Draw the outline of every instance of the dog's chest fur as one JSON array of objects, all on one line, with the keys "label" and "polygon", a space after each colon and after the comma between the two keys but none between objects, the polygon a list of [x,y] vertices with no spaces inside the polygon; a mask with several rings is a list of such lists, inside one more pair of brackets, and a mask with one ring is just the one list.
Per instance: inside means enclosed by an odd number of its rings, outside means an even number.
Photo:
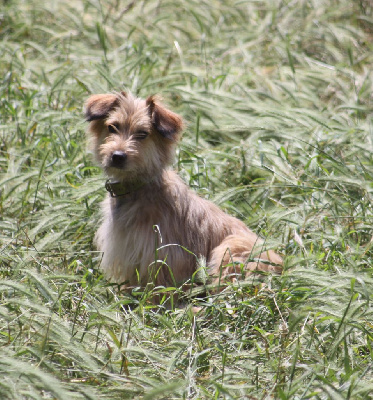
[{"label": "dog's chest fur", "polygon": [[[170,284],[179,283],[188,279],[194,271],[196,266],[196,258],[183,248],[200,253],[206,253],[211,246],[204,231],[201,236],[194,235],[203,224],[203,210],[197,210],[190,206],[190,191],[172,171],[164,172],[163,183],[158,184],[151,188],[144,188],[129,196],[115,199],[107,196],[102,205],[104,219],[95,237],[97,248],[103,252],[102,267],[107,276],[117,282],[127,282],[131,285],[144,284],[148,279],[150,267],[161,268],[162,279],[166,279]],[[168,263],[173,269],[173,277],[169,276]]]}]

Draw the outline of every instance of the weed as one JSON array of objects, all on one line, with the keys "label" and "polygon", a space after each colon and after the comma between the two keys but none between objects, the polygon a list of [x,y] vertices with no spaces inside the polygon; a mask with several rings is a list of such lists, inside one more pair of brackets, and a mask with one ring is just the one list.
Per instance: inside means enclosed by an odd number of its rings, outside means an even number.
[{"label": "weed", "polygon": [[[372,176],[372,7],[368,1],[204,1],[137,1],[125,5],[115,0],[55,2],[4,0],[0,17],[0,178],[0,391],[2,399],[188,398],[305,399],[370,399],[373,393],[372,358]],[[166,294],[163,289],[125,294],[103,279],[98,268],[100,256],[91,245],[99,216],[98,204],[104,195],[104,179],[86,152],[82,104],[89,94],[125,88],[141,96],[160,92],[175,111],[184,116],[188,124],[175,166],[189,185],[244,221],[286,256],[284,276],[232,285],[220,292],[192,298],[184,309],[173,309],[167,304],[153,306],[152,295]]]}]

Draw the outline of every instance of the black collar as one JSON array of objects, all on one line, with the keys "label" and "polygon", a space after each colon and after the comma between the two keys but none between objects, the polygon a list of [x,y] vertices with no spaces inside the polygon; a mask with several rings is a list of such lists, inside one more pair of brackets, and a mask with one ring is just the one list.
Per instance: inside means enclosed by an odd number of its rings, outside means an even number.
[{"label": "black collar", "polygon": [[110,194],[112,198],[125,196],[131,194],[136,191],[138,190],[146,184],[145,182],[140,182],[128,184],[129,183],[126,184],[120,181],[112,181],[108,179],[105,184],[105,188]]}]

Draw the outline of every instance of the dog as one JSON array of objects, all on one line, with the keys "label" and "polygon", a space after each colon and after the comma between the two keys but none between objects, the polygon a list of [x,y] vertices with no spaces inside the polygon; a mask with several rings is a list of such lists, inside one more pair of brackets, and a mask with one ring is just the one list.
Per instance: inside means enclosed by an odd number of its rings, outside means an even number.
[{"label": "dog", "polygon": [[282,258],[271,250],[263,251],[263,241],[241,221],[225,213],[216,205],[194,193],[170,167],[174,159],[176,145],[180,140],[183,128],[182,117],[164,107],[157,96],[151,96],[146,99],[137,98],[129,92],[92,95],[86,102],[84,110],[89,126],[90,145],[95,157],[107,176],[106,188],[109,193],[102,204],[103,220],[95,236],[96,247],[102,252],[101,267],[107,279],[127,287],[142,286],[152,283],[158,286],[176,286],[192,280],[200,264],[199,260],[204,260],[211,282],[219,282],[251,274],[258,271],[282,273]]}]

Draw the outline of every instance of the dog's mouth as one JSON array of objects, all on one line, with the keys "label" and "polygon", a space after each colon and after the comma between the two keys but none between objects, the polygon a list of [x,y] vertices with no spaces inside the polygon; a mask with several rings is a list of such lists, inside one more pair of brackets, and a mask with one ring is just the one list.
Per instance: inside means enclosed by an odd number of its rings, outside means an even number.
[{"label": "dog's mouth", "polygon": [[137,155],[138,155],[138,150],[129,140],[125,143],[116,143],[115,141],[107,139],[107,142],[101,145],[98,152],[98,157],[101,161],[101,165],[107,174],[110,176],[113,174],[117,175],[129,172],[135,167]]},{"label": "dog's mouth", "polygon": [[120,150],[115,150],[110,156],[105,158],[102,163],[102,166],[107,176],[112,179],[121,181],[130,179],[134,173],[134,166],[132,162],[130,157],[125,152]]}]

